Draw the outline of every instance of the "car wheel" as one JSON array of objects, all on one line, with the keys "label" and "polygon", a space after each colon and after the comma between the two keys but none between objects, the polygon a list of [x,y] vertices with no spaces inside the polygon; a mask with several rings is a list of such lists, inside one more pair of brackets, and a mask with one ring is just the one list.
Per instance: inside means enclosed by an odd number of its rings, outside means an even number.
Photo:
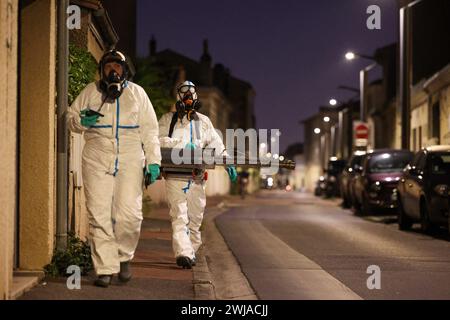
[{"label": "car wheel", "polygon": [[397,207],[398,213],[398,224],[399,230],[406,231],[406,230],[410,230],[413,224],[413,220],[407,216],[404,210],[402,203],[399,198],[398,203],[398,209]]},{"label": "car wheel", "polygon": [[420,217],[421,231],[427,234],[432,234],[436,231],[436,227],[431,221],[429,216],[429,212],[426,204],[422,200],[420,207]]},{"label": "car wheel", "polygon": [[348,196],[347,197],[344,193],[343,196],[343,202],[342,204],[343,208],[350,208],[351,206]]},{"label": "car wheel", "polygon": [[362,214],[365,215],[369,215],[373,214],[373,208],[369,203],[366,197],[363,194],[362,205]]},{"label": "car wheel", "polygon": [[316,187],[314,191],[314,195],[318,197],[321,195],[321,191],[319,187]]},{"label": "car wheel", "polygon": [[362,215],[362,207],[357,198],[355,197],[352,202],[352,205],[354,214],[358,216]]}]

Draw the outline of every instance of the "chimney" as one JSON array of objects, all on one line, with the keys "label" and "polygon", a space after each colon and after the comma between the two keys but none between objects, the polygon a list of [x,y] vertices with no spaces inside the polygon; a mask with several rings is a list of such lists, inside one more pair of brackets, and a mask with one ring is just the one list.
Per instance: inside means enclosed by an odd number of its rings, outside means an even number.
[{"label": "chimney", "polygon": [[200,59],[201,69],[201,85],[210,86],[212,85],[212,69],[211,67],[212,59],[209,53],[208,39],[203,40],[203,53]]}]

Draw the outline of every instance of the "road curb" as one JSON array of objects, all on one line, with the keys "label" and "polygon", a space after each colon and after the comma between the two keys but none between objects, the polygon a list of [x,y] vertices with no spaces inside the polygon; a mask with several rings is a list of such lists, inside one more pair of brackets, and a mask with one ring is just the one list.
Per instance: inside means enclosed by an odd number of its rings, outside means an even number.
[{"label": "road curb", "polygon": [[205,230],[202,234],[206,239],[205,243],[199,251],[197,255],[198,262],[194,268],[194,293],[195,299],[208,300],[232,300],[236,299],[245,300],[257,300],[258,298],[243,272],[239,264],[216,225],[216,218],[225,213],[230,209],[229,203],[221,202],[215,207],[210,209],[205,216],[204,225]]},{"label": "road curb", "polygon": [[204,254],[204,246],[197,253],[197,257],[196,266],[193,267],[193,278],[194,294],[195,300],[215,300],[216,298],[214,286],[212,279],[211,273],[208,265],[207,260]]}]

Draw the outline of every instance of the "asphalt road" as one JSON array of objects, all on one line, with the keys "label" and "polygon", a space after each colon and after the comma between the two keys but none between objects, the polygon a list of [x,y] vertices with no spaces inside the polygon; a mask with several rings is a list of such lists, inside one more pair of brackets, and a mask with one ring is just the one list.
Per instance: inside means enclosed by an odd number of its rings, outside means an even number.
[{"label": "asphalt road", "polygon": [[[362,218],[353,215],[352,211],[340,208],[339,202],[318,199],[310,195],[277,191],[262,193],[240,205],[232,207],[216,219],[216,225],[241,266],[243,272],[260,299],[450,299],[450,239],[445,229],[432,237],[420,233],[417,228],[409,232],[399,231],[393,217],[386,214]],[[367,273],[368,266],[380,267],[380,281],[381,289],[368,289],[367,280],[372,274]]]}]

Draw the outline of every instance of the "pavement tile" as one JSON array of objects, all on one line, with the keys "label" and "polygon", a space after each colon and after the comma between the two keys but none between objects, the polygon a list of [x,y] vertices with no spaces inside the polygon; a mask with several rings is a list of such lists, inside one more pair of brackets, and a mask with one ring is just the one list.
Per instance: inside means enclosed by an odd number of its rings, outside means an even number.
[{"label": "pavement tile", "polygon": [[67,290],[66,278],[46,279],[40,284],[24,294],[18,299],[29,300],[40,299],[44,300],[79,299],[99,300],[108,299],[186,299],[190,300],[194,298],[193,271],[178,267],[173,256],[171,240],[172,236],[170,219],[167,207],[158,207],[146,213],[142,225],[141,237],[132,264],[133,279],[128,284],[121,284],[115,276],[111,286],[106,289],[94,287],[92,283],[95,278],[92,274],[82,278],[81,290]]}]

